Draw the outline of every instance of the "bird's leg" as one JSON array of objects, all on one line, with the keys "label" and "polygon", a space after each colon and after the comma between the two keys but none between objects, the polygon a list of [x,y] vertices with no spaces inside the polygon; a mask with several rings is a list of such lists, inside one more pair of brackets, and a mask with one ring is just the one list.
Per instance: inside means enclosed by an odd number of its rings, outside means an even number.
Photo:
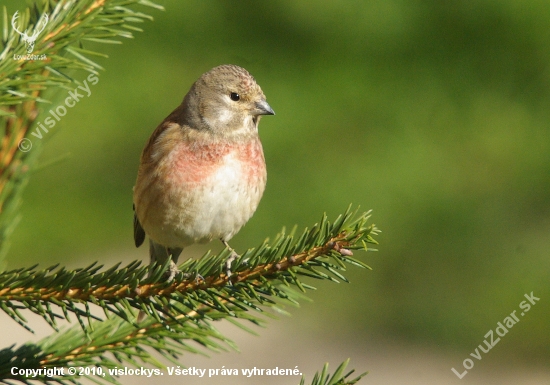
[{"label": "bird's leg", "polygon": [[[180,271],[177,265],[177,261],[183,249],[179,248],[167,248],[167,253],[171,258],[170,265],[166,273],[167,277],[167,282],[171,282]],[[195,283],[199,283],[199,279],[204,281],[204,279],[201,275],[197,273],[195,279]],[[191,273],[185,273],[183,278],[187,279],[191,277]]]},{"label": "bird's leg", "polygon": [[239,256],[232,247],[229,246],[228,242],[222,239],[223,240],[221,240],[225,247],[226,247],[230,250],[231,254],[230,255],[227,259],[224,266],[227,277],[230,278],[232,274],[231,269],[232,262],[239,257]]},{"label": "bird's leg", "polygon": [[166,273],[167,277],[166,281],[171,282],[180,271],[176,263],[179,256],[182,251],[182,249],[177,249],[167,248],[167,256],[171,256],[170,265]]},{"label": "bird's leg", "polygon": [[[155,242],[150,240],[150,263],[153,264],[158,261],[163,263],[168,258],[170,258],[170,264],[167,270],[164,274],[165,279],[168,283],[172,281],[175,277],[179,270],[177,266],[177,261],[183,249],[181,248],[171,248],[165,247]],[[143,321],[146,318],[147,314],[141,310],[138,314],[137,321],[139,323]],[[169,308],[165,306],[163,311],[168,314]],[[149,277],[152,273],[152,271],[149,271]]]},{"label": "bird's leg", "polygon": [[165,278],[167,282],[171,282],[179,271],[177,265],[177,261],[183,249],[181,248],[174,248],[166,247],[155,242],[150,239],[150,263],[153,264],[156,262],[163,263],[170,257],[170,264],[165,274]]}]

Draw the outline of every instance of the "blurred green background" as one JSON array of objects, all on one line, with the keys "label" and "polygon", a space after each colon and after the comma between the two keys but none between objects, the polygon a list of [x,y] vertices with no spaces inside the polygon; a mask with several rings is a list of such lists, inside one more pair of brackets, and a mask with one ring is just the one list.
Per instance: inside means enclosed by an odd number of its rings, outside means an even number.
[{"label": "blurred green background", "polygon": [[[488,360],[548,365],[550,354],[550,255],[550,2],[533,0],[403,1],[396,0],[350,1],[164,1],[165,12],[142,8],[156,19],[143,24],[144,32],[118,46],[99,46],[111,58],[99,61],[106,69],[89,97],[80,101],[46,138],[41,165],[69,153],[70,158],[35,172],[25,193],[21,221],[12,238],[8,268],[40,264],[44,266],[59,262],[75,267],[97,260],[109,266],[120,260],[147,259],[145,248],[135,250],[132,237],[132,194],[140,153],[151,132],[180,102],[192,83],[204,72],[217,65],[230,62],[245,67],[257,78],[277,116],[264,118],[259,126],[269,173],[267,190],[257,212],[231,243],[238,251],[256,245],[285,226],[311,226],[326,211],[333,219],[351,203],[373,211],[373,221],[381,230],[379,252],[367,254],[366,260],[374,269],[373,273],[351,268],[349,285],[322,284],[312,295],[318,306],[306,307],[312,319],[323,319],[309,326],[320,332],[336,326],[359,341],[365,336],[432,346],[468,357],[485,335],[518,306],[526,292],[541,298],[490,354]],[[23,9],[23,2],[8,1],[8,11]],[[190,248],[187,255],[198,256],[206,250],[198,246]]]}]

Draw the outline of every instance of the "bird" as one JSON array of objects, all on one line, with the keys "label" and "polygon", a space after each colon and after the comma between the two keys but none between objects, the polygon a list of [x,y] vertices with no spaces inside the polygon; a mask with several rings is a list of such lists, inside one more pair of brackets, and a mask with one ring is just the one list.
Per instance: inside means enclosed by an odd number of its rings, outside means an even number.
[{"label": "bird", "polygon": [[133,192],[134,224],[134,239],[136,247],[141,247],[147,235],[149,242],[150,263],[164,263],[171,258],[166,280],[171,281],[178,272],[177,261],[184,248],[194,244],[220,240],[231,252],[225,264],[226,275],[231,276],[231,264],[239,255],[227,244],[230,240],[252,216],[257,208],[266,186],[267,176],[265,159],[258,131],[259,119],[265,115],[275,115],[262,90],[252,75],[245,69],[236,65],[227,64],[218,66],[203,74],[191,87],[180,105],[169,114],[152,133],[141,154],[137,177]]}]

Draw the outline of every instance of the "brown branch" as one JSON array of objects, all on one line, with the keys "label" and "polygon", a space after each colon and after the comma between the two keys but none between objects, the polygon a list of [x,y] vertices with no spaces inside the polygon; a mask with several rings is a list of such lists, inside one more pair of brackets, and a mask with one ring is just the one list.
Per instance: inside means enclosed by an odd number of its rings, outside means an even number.
[{"label": "brown branch", "polygon": [[[155,335],[160,331],[166,331],[168,327],[174,326],[181,320],[185,318],[190,320],[202,318],[206,312],[214,310],[213,308],[204,304],[199,304],[196,310],[174,316],[173,319],[167,319],[162,323],[157,322],[135,329],[124,337],[124,341],[99,346],[88,343],[84,343],[80,346],[70,351],[70,355],[58,357],[53,353],[46,355],[40,362],[40,366],[48,366],[57,365],[70,362],[85,356],[89,353],[108,352],[113,350],[118,347],[127,346],[130,342],[135,345],[136,341],[147,339],[151,335]],[[230,302],[228,299],[220,299],[220,302],[226,304]]]},{"label": "brown branch", "polygon": [[[65,23],[59,26],[58,29],[47,34],[43,39],[44,43],[45,42],[53,38],[66,29],[68,31],[76,27],[81,24],[81,20],[77,20],[71,24]],[[104,6],[106,0],[98,0],[91,4],[90,7],[75,15],[75,19],[79,19],[83,15],[87,15],[95,10]],[[55,44],[54,42],[49,44]]]},{"label": "brown branch", "polygon": [[[0,154],[0,195],[1,195],[7,183],[18,170],[24,172],[28,169],[17,169],[21,160],[14,160],[20,142],[26,135],[29,129],[36,119],[38,115],[38,108],[35,100],[39,95],[42,90],[35,86],[36,89],[32,91],[32,100],[24,101],[21,105],[11,107],[11,109],[17,111],[19,108],[19,114],[14,117],[7,117],[5,125],[4,136],[1,141]],[[2,211],[5,200],[0,201],[0,213]],[[45,70],[42,76],[47,76],[49,71]]]},{"label": "brown branch", "polygon": [[212,288],[225,287],[229,281],[233,283],[248,281],[253,281],[262,276],[266,277],[302,264],[329,253],[334,250],[344,255],[350,255],[351,251],[346,248],[354,244],[355,240],[346,240],[346,233],[341,233],[327,242],[322,246],[316,247],[309,250],[283,259],[277,262],[265,264],[233,274],[230,278],[224,273],[202,279],[189,278],[179,282],[174,282],[168,286],[164,283],[145,284],[137,286],[134,290],[129,284],[121,285],[93,287],[88,289],[74,288],[59,291],[52,288],[42,288],[37,290],[32,288],[8,287],[0,290],[0,297],[4,297],[4,301],[75,301],[89,301],[92,297],[96,300],[110,301],[125,298],[145,298],[153,296],[167,296],[175,292],[183,293]]}]

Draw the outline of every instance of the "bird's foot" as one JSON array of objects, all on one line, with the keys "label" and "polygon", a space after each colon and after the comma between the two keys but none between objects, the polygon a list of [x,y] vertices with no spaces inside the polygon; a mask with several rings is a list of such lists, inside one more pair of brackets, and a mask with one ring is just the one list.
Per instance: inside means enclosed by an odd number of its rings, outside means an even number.
[{"label": "bird's foot", "polygon": [[[222,243],[228,248],[231,253],[227,259],[226,260],[224,266],[225,274],[227,278],[227,283],[228,285],[232,285],[233,283],[230,277],[234,274],[231,272],[231,266],[236,259],[241,257],[230,245],[225,241],[222,238]],[[240,262],[243,263],[241,264],[248,265],[248,259],[245,260]]]},{"label": "bird's foot", "polygon": [[[181,272],[177,266],[172,260],[168,269],[165,274],[166,278],[166,282],[170,282],[174,279],[177,274]],[[204,277],[201,275],[197,273],[196,274],[190,273],[184,273],[183,276],[184,279],[189,279],[193,277],[194,275],[194,283],[197,284],[201,281],[205,281]]]},{"label": "bird's foot", "polygon": [[239,259],[239,255],[233,250],[230,255],[227,259],[224,265],[225,272],[227,276],[229,284],[230,283],[231,285],[231,280],[229,280],[232,274],[231,269],[232,264],[238,257]]},{"label": "bird's foot", "polygon": [[183,276],[187,279],[191,278],[194,274],[194,282],[195,284],[199,284],[202,280],[204,282],[205,280],[203,276],[201,274],[197,273],[193,274],[191,273],[187,273]]},{"label": "bird's foot", "polygon": [[180,271],[178,267],[174,261],[170,261],[170,265],[168,269],[165,274],[166,278],[166,282],[171,282]]}]

